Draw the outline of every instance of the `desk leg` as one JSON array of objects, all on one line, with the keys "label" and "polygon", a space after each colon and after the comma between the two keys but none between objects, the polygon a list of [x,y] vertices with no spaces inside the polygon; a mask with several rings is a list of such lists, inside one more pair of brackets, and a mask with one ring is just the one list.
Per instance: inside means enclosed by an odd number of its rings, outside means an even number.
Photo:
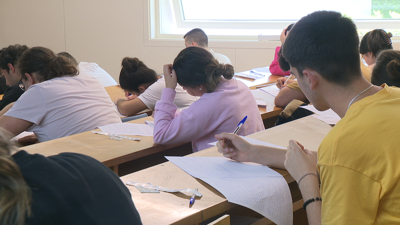
[{"label": "desk leg", "polygon": [[118,165],[113,166],[109,167],[110,169],[118,175]]}]

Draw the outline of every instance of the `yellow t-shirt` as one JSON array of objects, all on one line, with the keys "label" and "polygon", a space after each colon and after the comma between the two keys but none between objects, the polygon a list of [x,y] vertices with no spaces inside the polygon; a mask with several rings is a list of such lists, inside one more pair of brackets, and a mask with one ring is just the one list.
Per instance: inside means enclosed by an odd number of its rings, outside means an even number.
[{"label": "yellow t-shirt", "polygon": [[351,105],[345,116],[336,125],[323,140],[318,151],[318,167],[321,179],[322,215],[322,224],[400,224],[400,101],[400,88],[389,87],[385,84],[382,90]]},{"label": "yellow t-shirt", "polygon": [[[369,80],[367,81],[371,82],[371,72],[368,68],[368,67],[364,65],[362,61],[360,61],[360,65],[362,74],[366,80]],[[287,85],[287,87],[300,92],[303,93],[298,85],[297,81],[292,83],[291,83]]]}]

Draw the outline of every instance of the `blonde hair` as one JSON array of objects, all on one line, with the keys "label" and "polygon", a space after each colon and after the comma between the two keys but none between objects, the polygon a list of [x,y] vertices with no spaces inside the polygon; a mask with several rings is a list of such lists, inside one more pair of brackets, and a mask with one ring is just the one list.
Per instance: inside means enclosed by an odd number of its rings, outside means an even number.
[{"label": "blonde hair", "polygon": [[11,152],[18,151],[18,150],[9,140],[9,135],[5,130],[0,128],[0,197],[0,225],[21,225],[25,224],[25,218],[31,214],[30,206],[31,198],[31,192],[22,175],[18,166],[11,156]]}]

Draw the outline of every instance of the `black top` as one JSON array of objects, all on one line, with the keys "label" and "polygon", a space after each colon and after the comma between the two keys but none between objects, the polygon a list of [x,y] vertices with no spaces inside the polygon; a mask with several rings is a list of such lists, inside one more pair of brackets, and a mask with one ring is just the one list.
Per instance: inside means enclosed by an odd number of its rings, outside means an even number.
[{"label": "black top", "polygon": [[0,77],[0,94],[4,94],[6,90],[8,87],[6,84],[6,81],[4,77]]},{"label": "black top", "polygon": [[132,201],[130,192],[117,175],[104,165],[91,157],[85,155],[73,153],[62,153],[58,155],[47,157],[37,154],[32,155],[23,150],[16,153],[12,156],[21,169],[22,174],[32,191],[32,216],[26,220],[26,225],[36,224],[40,225],[53,224],[61,225],[66,224],[70,225],[113,224],[127,224],[131,225],[136,224],[142,224],[138,213]]},{"label": "black top", "polygon": [[6,106],[11,103],[17,101],[19,98],[24,92],[19,86],[19,84],[15,84],[7,88],[3,97],[1,101],[0,99],[0,110],[1,110]]}]

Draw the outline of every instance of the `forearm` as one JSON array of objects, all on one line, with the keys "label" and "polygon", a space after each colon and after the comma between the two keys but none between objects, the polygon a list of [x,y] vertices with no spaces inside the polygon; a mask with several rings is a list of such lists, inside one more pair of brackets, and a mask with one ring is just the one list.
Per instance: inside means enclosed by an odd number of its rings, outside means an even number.
[{"label": "forearm", "polygon": [[118,111],[122,114],[126,116],[133,116],[142,111],[146,109],[147,109],[147,107],[140,99],[136,98],[128,101],[124,99],[119,99],[117,103],[117,105]]},{"label": "forearm", "polygon": [[[304,202],[305,202],[310,199],[318,197],[320,198],[321,196],[319,186],[319,180],[316,176],[312,175],[308,175],[302,179],[299,186],[301,192],[303,197]],[[307,215],[309,224],[312,225],[317,225],[321,224],[321,212],[322,202],[320,201],[315,201],[310,203],[309,203],[306,208]]]},{"label": "forearm", "polygon": [[275,98],[275,105],[279,107],[284,107],[288,104],[293,100],[296,99],[301,101],[306,102],[307,100],[306,96],[302,93],[292,89],[288,87],[285,87],[281,89],[281,90]]},{"label": "forearm", "polygon": [[286,150],[282,149],[275,148],[258,145],[253,145],[250,157],[250,160],[253,162],[272,167],[281,169],[285,169],[284,162],[285,160]]}]

